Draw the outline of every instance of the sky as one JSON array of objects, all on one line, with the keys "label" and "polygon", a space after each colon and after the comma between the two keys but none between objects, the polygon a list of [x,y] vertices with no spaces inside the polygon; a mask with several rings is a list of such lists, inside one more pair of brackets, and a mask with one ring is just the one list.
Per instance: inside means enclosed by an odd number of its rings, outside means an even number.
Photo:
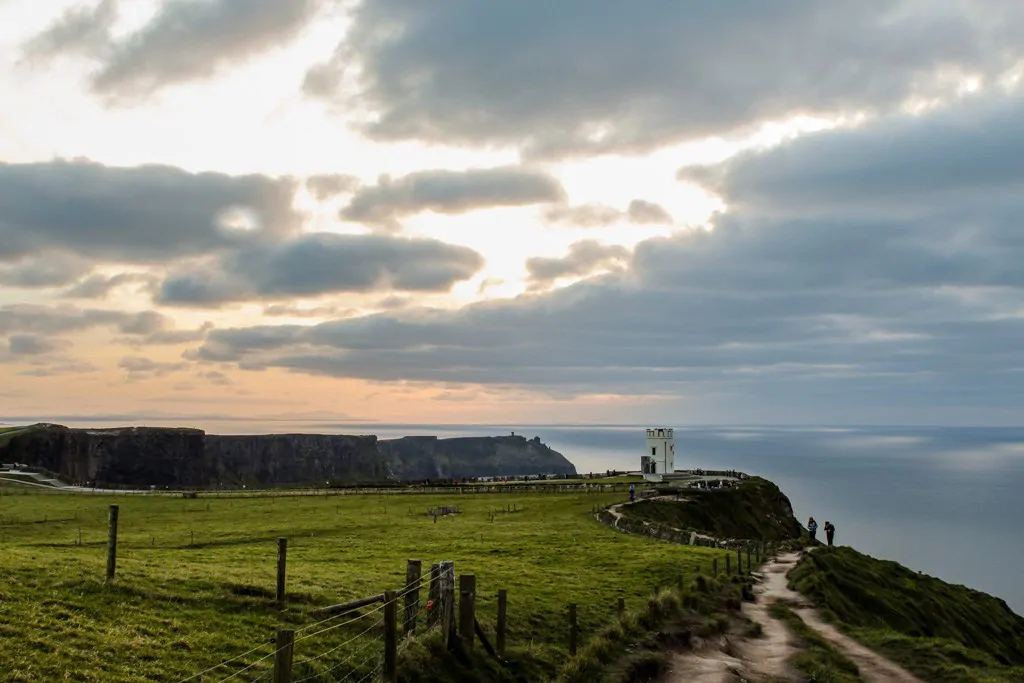
[{"label": "sky", "polygon": [[354,422],[451,423],[1021,425],[1024,405],[1024,46],[1017,34],[1024,8],[1017,0],[865,0],[851,4],[797,0],[561,0],[555,4],[514,0],[0,0],[0,422],[73,415],[127,420],[316,419]]}]

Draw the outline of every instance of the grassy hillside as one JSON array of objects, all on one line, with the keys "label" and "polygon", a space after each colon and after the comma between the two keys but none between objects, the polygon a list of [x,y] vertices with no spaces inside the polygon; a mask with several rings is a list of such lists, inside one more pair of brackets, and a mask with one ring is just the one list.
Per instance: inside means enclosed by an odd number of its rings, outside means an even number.
[{"label": "grassy hillside", "polygon": [[928,681],[957,683],[979,681],[1024,681],[1024,619],[1011,611],[1003,601],[983,593],[915,572],[894,562],[878,560],[846,547],[818,549],[808,554],[789,576],[793,588],[810,597],[828,617],[838,622],[852,635],[867,645],[885,654]]},{"label": "grassy hillside", "polygon": [[[677,585],[681,573],[709,572],[714,550],[662,544],[624,535],[594,522],[590,511],[623,495],[591,494],[358,496],[201,499],[158,497],[104,497],[24,493],[15,495],[0,489],[0,542],[4,580],[0,586],[0,680],[163,681],[174,683],[252,648],[262,647],[204,680],[218,680],[254,662],[269,651],[268,639],[277,627],[304,628],[313,623],[311,608],[371,595],[403,585],[406,559],[455,560],[457,573],[476,574],[478,620],[493,629],[498,588],[508,590],[509,645],[513,667],[552,675],[567,656],[566,604],[578,603],[582,643],[612,620],[620,594],[629,608],[642,605],[655,587]],[[296,663],[327,652],[297,671],[297,679],[342,664],[356,646],[373,656],[379,647],[357,624],[305,640],[296,645]],[[113,587],[103,586],[107,506],[112,502],[121,505],[117,581]],[[288,606],[282,609],[273,605],[276,537],[288,537]],[[432,522],[427,507],[458,504],[461,514]],[[251,680],[268,669],[264,660],[238,679]],[[450,681],[434,671],[406,681]],[[515,500],[520,512],[490,515]],[[423,656],[423,648],[410,647],[405,657]],[[79,527],[84,545],[77,545]]]},{"label": "grassy hillside", "polygon": [[789,500],[774,483],[759,477],[752,477],[734,488],[705,490],[699,489],[682,489],[681,494],[686,502],[676,502],[668,500],[651,500],[624,507],[621,512],[629,517],[686,530],[693,530],[721,538],[777,540],[793,539],[800,536],[802,529],[793,516],[792,507]]}]

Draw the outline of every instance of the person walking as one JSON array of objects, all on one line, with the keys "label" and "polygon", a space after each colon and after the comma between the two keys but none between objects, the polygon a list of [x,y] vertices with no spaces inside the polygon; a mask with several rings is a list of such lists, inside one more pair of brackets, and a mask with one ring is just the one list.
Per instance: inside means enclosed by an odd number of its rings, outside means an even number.
[{"label": "person walking", "polygon": [[807,527],[809,534],[811,540],[814,541],[816,536],[816,532],[818,528],[818,524],[813,517],[810,517],[808,522]]},{"label": "person walking", "polygon": [[824,528],[826,535],[827,540],[827,544],[829,547],[833,547],[833,542],[835,531],[835,526],[830,522],[826,520]]},{"label": "person walking", "polygon": [[629,502],[635,502],[635,486],[634,484],[630,484],[629,489]]}]

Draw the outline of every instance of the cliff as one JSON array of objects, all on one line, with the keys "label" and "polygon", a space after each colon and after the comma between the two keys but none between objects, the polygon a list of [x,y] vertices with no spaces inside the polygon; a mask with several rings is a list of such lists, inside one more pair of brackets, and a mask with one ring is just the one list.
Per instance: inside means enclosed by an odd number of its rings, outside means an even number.
[{"label": "cliff", "polygon": [[391,478],[414,479],[531,474],[575,474],[575,468],[564,457],[538,441],[519,436],[440,439],[433,437],[413,437],[379,442],[375,436],[298,434],[226,436],[209,435],[201,430],[162,428],[75,429],[57,425],[41,424],[0,433],[0,463],[20,463],[53,471],[64,481],[106,487],[230,488],[377,482]]},{"label": "cliff", "polygon": [[58,425],[36,425],[0,435],[0,462],[25,464],[54,471],[66,482],[90,483],[98,487],[157,487],[212,488],[223,487],[324,484],[329,481],[377,481],[387,477],[387,468],[377,449],[375,436],[318,435],[213,436],[196,429],[145,428],[95,429],[73,429]]},{"label": "cliff", "polygon": [[539,437],[528,440],[521,435],[493,437],[474,437],[439,439],[433,436],[411,436],[379,442],[380,452],[390,466],[393,476],[402,480],[459,477],[510,476],[530,474],[576,474],[575,467],[561,454],[541,443]]}]

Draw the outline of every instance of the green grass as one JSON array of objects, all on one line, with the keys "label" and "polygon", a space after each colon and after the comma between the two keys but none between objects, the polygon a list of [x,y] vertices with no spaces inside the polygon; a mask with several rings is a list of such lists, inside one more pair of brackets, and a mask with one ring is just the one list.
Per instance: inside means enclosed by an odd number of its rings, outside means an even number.
[{"label": "green grass", "polygon": [[[566,657],[566,604],[577,602],[582,643],[611,620],[620,594],[631,607],[645,602],[655,586],[675,585],[681,573],[709,572],[714,550],[651,542],[619,533],[592,520],[591,508],[621,499],[621,494],[592,494],[357,496],[199,499],[28,494],[13,495],[0,489],[0,548],[4,580],[0,586],[0,680],[177,681],[268,641],[278,627],[300,628],[311,623],[311,608],[371,595],[404,584],[405,560],[418,557],[425,565],[445,559],[455,560],[457,573],[476,574],[478,620],[487,627],[493,626],[497,589],[507,589],[510,660],[523,668],[552,674]],[[111,502],[121,505],[117,579],[113,587],[104,586],[107,507]],[[359,635],[356,624],[296,644],[297,663]],[[288,537],[288,606],[282,609],[273,605],[277,537]],[[376,633],[372,633],[309,666],[298,665],[296,678],[335,666]],[[442,504],[458,504],[462,514],[432,522],[424,510]],[[254,653],[218,671],[222,678],[257,659]],[[526,509],[512,514],[488,514],[514,500]],[[425,651],[419,644],[405,653],[406,658]],[[267,661],[245,674],[266,672]],[[421,674],[406,681],[428,681]],[[76,545],[80,527],[84,545]]]},{"label": "green grass", "polygon": [[983,593],[915,572],[894,562],[878,560],[846,547],[814,549],[789,575],[792,587],[811,598],[821,609],[824,615],[867,646],[884,654],[926,680],[941,683],[967,683],[997,681],[1024,681],[1024,618],[1013,613],[1003,601]]},{"label": "green grass", "polygon": [[814,630],[806,625],[798,614],[782,603],[774,603],[769,609],[772,616],[784,622],[801,644],[803,650],[792,659],[792,664],[807,676],[809,681],[817,683],[852,683],[863,680],[856,665],[841,654],[827,641]]},{"label": "green grass", "polygon": [[791,503],[774,483],[759,477],[752,477],[733,488],[717,489],[681,489],[680,493],[686,503],[662,500],[642,501],[622,509],[622,513],[629,517],[685,530],[693,530],[721,538],[777,540],[798,538],[802,529],[793,517]]}]

